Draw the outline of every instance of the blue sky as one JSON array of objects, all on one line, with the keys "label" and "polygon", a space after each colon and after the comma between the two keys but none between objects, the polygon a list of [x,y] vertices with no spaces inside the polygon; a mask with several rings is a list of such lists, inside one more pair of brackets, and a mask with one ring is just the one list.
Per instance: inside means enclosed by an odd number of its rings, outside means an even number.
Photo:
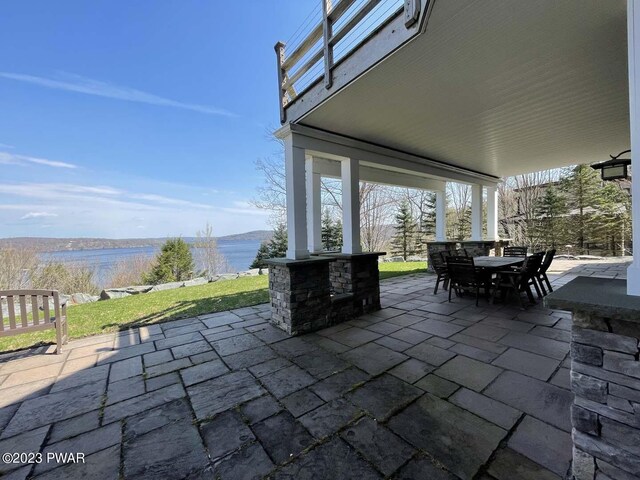
[{"label": "blue sky", "polygon": [[254,165],[256,159],[274,154],[278,149],[266,133],[279,125],[274,42],[289,39],[320,0],[251,0],[240,2],[193,0],[130,1],[126,0],[8,0],[0,3],[0,202],[0,236],[54,236],[153,237],[171,235],[192,236],[209,221],[218,236],[267,227],[267,215],[248,204],[262,180]]}]

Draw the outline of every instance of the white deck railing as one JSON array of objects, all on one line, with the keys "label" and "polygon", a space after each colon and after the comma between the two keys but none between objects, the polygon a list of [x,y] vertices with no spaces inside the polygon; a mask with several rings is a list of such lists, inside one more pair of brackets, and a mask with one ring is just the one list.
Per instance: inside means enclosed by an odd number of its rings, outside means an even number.
[{"label": "white deck railing", "polygon": [[318,0],[319,4],[309,15],[287,43],[278,42],[275,47],[278,65],[279,98],[282,124],[286,121],[286,106],[323,79],[325,88],[329,89],[332,85],[332,69],[365,42],[381,28],[404,11],[407,27],[417,20],[420,8],[420,0],[340,0],[332,4],[331,0]]}]

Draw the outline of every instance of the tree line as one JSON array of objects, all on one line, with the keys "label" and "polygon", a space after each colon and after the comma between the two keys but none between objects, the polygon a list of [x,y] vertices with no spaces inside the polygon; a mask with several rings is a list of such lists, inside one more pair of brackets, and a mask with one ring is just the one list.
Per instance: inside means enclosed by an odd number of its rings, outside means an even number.
[{"label": "tree line", "polygon": [[[601,182],[598,172],[586,164],[568,168],[548,170],[505,178],[498,186],[499,234],[501,238],[510,239],[512,244],[526,246],[533,250],[556,248],[562,253],[577,254],[618,255],[631,253],[631,226],[629,181]],[[415,256],[425,257],[427,243],[435,239],[435,193],[423,190],[394,187],[362,182],[359,189],[360,204],[361,242],[363,251],[386,251],[391,255],[407,259]],[[269,242],[261,246],[252,268],[264,268],[266,259],[286,256],[286,246],[284,166],[282,155],[278,154],[255,163],[265,180],[253,202],[256,207],[269,210],[277,235]],[[471,186],[447,181],[446,198],[446,239],[456,241],[469,239],[471,234]],[[322,244],[325,251],[339,250],[341,246],[341,186],[339,180],[323,178],[321,183],[323,208],[322,225]],[[486,207],[483,211],[486,219]]]}]

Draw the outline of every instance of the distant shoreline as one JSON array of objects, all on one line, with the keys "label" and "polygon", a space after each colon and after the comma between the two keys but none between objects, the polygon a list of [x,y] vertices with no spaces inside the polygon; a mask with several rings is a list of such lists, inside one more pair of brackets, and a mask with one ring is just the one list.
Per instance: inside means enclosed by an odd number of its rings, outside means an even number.
[{"label": "distant shoreline", "polygon": [[[9,238],[0,238],[0,248],[15,247],[31,248],[43,252],[83,251],[88,250],[142,248],[154,247],[158,248],[170,237],[158,238],[131,238],[127,239],[89,238],[80,237],[76,238],[34,237],[11,237]],[[272,231],[262,230],[216,237],[216,241],[252,241],[259,242],[268,241],[272,235]],[[181,237],[189,243],[193,243],[198,239],[195,237]]]}]

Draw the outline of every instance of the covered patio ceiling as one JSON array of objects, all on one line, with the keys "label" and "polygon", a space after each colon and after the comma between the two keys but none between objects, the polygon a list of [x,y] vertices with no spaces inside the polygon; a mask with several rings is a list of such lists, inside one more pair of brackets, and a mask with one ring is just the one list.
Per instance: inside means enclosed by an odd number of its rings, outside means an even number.
[{"label": "covered patio ceiling", "polygon": [[629,147],[629,110],[627,61],[626,4],[625,0],[562,0],[538,0],[518,3],[517,9],[509,0],[436,0],[425,32],[329,98],[312,111],[292,122],[498,177],[581,163],[598,161]]}]

